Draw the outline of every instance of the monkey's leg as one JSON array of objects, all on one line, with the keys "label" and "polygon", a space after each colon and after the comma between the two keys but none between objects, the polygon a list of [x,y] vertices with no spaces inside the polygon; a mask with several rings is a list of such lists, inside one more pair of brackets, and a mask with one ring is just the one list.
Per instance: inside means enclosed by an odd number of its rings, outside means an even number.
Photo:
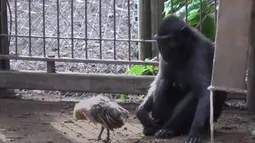
[{"label": "monkey's leg", "polygon": [[171,118],[164,124],[162,129],[156,132],[155,136],[158,138],[170,138],[174,136],[179,133],[184,133],[188,131],[190,126],[192,123],[193,119],[196,109],[196,99],[193,94],[193,93],[189,92],[191,93],[186,94],[184,98],[180,101],[174,109],[172,113]]},{"label": "monkey's leg", "polygon": [[101,136],[105,128],[102,126],[101,125],[101,129],[100,132],[98,136],[98,140],[101,140]]},{"label": "monkey's leg", "polygon": [[[210,115],[210,94],[209,90],[205,89],[203,90],[201,90],[199,94],[204,96],[202,96],[200,97],[196,110],[193,122],[191,128],[187,137],[185,140],[186,143],[200,143],[202,137],[203,131],[205,128],[205,124],[208,123]],[[214,120],[220,116],[222,109],[224,105],[224,100],[226,99],[227,95],[227,93],[225,92],[215,92],[219,95],[215,95],[214,98],[215,98],[214,103],[215,106],[214,111]]]},{"label": "monkey's leg", "polygon": [[[205,95],[199,99],[197,107],[193,121],[191,128],[187,137],[186,139],[185,137],[185,143],[199,143],[201,142],[203,130],[204,130],[206,121],[209,119],[210,115],[210,98],[209,94],[203,94]],[[209,91],[207,92],[209,93]]]},{"label": "monkey's leg", "polygon": [[[161,126],[160,130],[162,127],[164,127],[164,125],[171,117],[174,109],[177,104],[181,99],[182,94],[181,96],[179,89],[173,87],[171,82],[171,84],[166,80],[162,79],[158,81],[157,88],[155,92],[156,96],[156,100],[155,98],[152,114],[152,118],[153,116],[157,121],[158,119]],[[174,131],[169,128],[168,128],[167,132],[164,133],[164,136],[172,136],[174,133]],[[154,134],[155,136],[155,133],[159,131],[158,129]]]},{"label": "monkey's leg", "polygon": [[218,121],[217,120],[220,116],[222,112],[225,105],[225,102],[227,98],[227,92],[223,91],[216,91],[218,90],[214,91],[214,121]]},{"label": "monkey's leg", "polygon": [[153,124],[151,119],[149,115],[149,113],[151,110],[153,106],[153,96],[148,96],[150,97],[146,97],[144,101],[140,104],[136,111],[136,115],[139,120],[143,126],[147,126],[148,127],[153,125],[151,124]]}]

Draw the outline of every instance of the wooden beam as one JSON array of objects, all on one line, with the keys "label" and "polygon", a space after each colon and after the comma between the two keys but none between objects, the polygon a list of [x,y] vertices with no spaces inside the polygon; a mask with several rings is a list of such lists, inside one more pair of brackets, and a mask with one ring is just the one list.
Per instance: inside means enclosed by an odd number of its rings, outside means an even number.
[{"label": "wooden beam", "polygon": [[[53,61],[48,61],[46,62],[47,66],[47,72],[50,73],[55,73],[56,71],[55,66],[55,62]],[[54,56],[49,56],[52,58],[54,58]]]},{"label": "wooden beam", "polygon": [[[8,34],[8,24],[7,7],[7,1],[0,0],[0,34]],[[9,53],[9,44],[8,37],[6,36],[0,36],[0,54],[8,55]],[[8,69],[6,70],[10,69],[10,64],[9,59],[0,59],[0,69],[4,70]],[[5,89],[1,89],[0,87],[0,98],[3,97],[7,97],[9,94],[7,90]]]},{"label": "wooden beam", "polygon": [[249,55],[248,70],[248,74],[247,91],[247,102],[248,108],[251,112],[255,113],[255,40],[254,42],[255,34],[255,0],[253,0],[252,11],[251,15],[250,30],[250,44]]},{"label": "wooden beam", "polygon": [[[151,12],[151,38],[155,37],[154,36],[158,31],[159,26],[162,21],[162,20],[164,16],[162,13],[164,10],[164,4],[165,0],[150,0],[151,4],[150,6]],[[157,47],[157,43],[152,43],[152,57],[154,57],[158,56],[158,52],[159,52]]]},{"label": "wooden beam", "polygon": [[86,74],[64,73],[57,73],[35,72],[30,72],[8,71],[0,71],[0,88],[19,89],[55,90],[65,91],[82,92],[108,93],[115,93],[138,94],[145,94],[147,91],[151,82],[152,82],[155,76],[144,76],[140,77],[134,76],[112,75],[106,75]]},{"label": "wooden beam", "polygon": [[[150,84],[154,80],[155,76],[135,76],[113,75],[105,75],[91,74],[69,73],[53,73],[41,72],[21,71],[23,72],[15,71],[0,71],[0,88],[17,89],[42,90],[56,90],[63,91],[84,92],[107,93],[115,93],[138,94],[146,94]],[[229,93],[229,99],[245,99],[247,95],[243,94],[233,94]]]},{"label": "wooden beam", "polygon": [[[152,39],[151,38],[151,15],[150,4],[150,0],[139,0],[139,20],[138,19],[139,23],[139,39],[148,40]],[[147,58],[152,58],[152,54],[151,43],[147,42],[139,42],[139,46],[138,44],[139,50],[139,59],[141,60],[145,60]]]},{"label": "wooden beam", "polygon": [[[8,34],[8,21],[7,10],[7,6],[6,1],[0,1],[0,34]],[[0,54],[4,54],[8,55],[9,53],[9,44],[8,37],[6,36],[0,36]],[[8,59],[0,59],[0,69],[10,69],[10,64]]]},{"label": "wooden beam", "polygon": [[249,29],[251,12],[252,4],[252,0],[242,0],[244,1],[236,0],[219,0],[219,8],[217,24],[216,41],[215,59],[214,65],[211,90],[222,90],[232,92],[246,93],[246,87],[245,83],[247,60],[248,55],[249,39]]}]

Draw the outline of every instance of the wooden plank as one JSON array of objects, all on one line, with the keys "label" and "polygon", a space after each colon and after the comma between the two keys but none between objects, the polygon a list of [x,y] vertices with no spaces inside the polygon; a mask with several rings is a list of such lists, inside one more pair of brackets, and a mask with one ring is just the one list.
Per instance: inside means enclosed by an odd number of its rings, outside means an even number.
[{"label": "wooden plank", "polygon": [[217,25],[216,40],[215,60],[213,72],[212,84],[211,89],[218,90],[224,90],[230,92],[236,92],[245,93],[245,82],[247,57],[249,44],[249,29],[251,12],[252,4],[252,0],[247,0],[243,1],[239,0],[221,0],[219,3],[219,9]]},{"label": "wooden plank", "polygon": [[30,72],[8,71],[0,71],[0,88],[19,89],[27,89],[50,90],[70,91],[79,92],[84,92],[107,93],[115,93],[138,94],[142,94],[146,93],[148,88],[150,84],[153,80],[155,76],[144,76],[140,77],[134,76],[112,75],[83,74],[71,73],[57,73],[35,72]]},{"label": "wooden plank", "polygon": [[[146,94],[150,84],[153,80],[155,76],[144,76],[140,77],[136,76],[111,75],[82,74],[78,73],[57,73],[35,72],[29,72],[22,71],[24,72],[14,71],[0,71],[0,88],[16,89],[45,90],[56,90],[80,92],[111,93],[115,93],[138,94]],[[244,99],[246,98],[245,94],[228,94],[229,99]],[[134,109],[136,106],[134,104]]]},{"label": "wooden plank", "polygon": [[[7,6],[6,1],[1,1],[0,4],[0,34],[8,34],[8,21],[7,10]],[[9,44],[8,37],[6,36],[0,36],[0,54],[7,54],[8,56],[9,52]],[[0,69],[10,69],[10,64],[8,59],[1,59],[0,62]]]},{"label": "wooden plank", "polygon": [[[251,112],[255,113],[255,79],[255,40],[250,40],[249,58],[248,67],[248,74],[247,91],[247,102],[248,108]],[[252,7],[252,11],[250,27],[250,39],[254,39],[255,37],[255,4],[255,0],[252,1],[254,1]]]},{"label": "wooden plank", "polygon": [[[164,11],[164,4],[165,0],[150,0],[151,6],[150,4],[151,8],[150,6],[151,12],[151,36],[152,36],[151,38],[155,37],[154,36],[158,31],[159,26],[164,16],[165,15],[161,13]],[[158,52],[159,52],[157,47],[157,43],[155,42],[156,43],[152,43],[152,57],[154,57],[158,56]]]},{"label": "wooden plank", "polygon": [[[7,2],[5,1],[0,1],[0,34],[8,34],[8,24],[7,7]],[[6,36],[0,36],[0,54],[9,54],[9,44],[8,37]],[[10,64],[9,59],[0,59],[0,69],[10,69]],[[0,89],[0,97],[7,97],[8,95],[8,91],[5,89]]]},{"label": "wooden plank", "polygon": [[[46,62],[47,66],[47,72],[50,73],[55,73],[56,71],[55,66],[55,62],[53,61],[48,61]],[[54,56],[49,56],[52,58],[54,58]]]},{"label": "wooden plank", "polygon": [[[148,40],[152,39],[151,38],[151,18],[150,1],[148,0],[139,0],[139,20],[139,39]],[[138,43],[139,51],[139,59],[141,60],[145,60],[147,58],[152,58],[152,54],[151,43],[147,42],[140,42]]]}]

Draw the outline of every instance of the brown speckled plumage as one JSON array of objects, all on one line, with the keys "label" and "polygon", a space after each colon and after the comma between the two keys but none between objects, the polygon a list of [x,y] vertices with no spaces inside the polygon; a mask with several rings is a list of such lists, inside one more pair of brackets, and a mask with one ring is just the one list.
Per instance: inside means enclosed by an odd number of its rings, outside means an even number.
[{"label": "brown speckled plumage", "polygon": [[122,127],[125,123],[128,117],[129,112],[115,102],[111,101],[109,98],[99,95],[98,96],[92,97],[88,99],[80,101],[80,102],[75,105],[74,110],[74,117],[78,119],[82,119],[83,116],[82,113],[84,111],[86,112],[86,116],[90,121],[94,123],[98,123],[102,125],[100,133],[97,139],[101,139],[101,135],[105,127],[107,130],[107,138],[106,142],[110,140],[109,135],[109,130],[113,131],[114,129]]}]

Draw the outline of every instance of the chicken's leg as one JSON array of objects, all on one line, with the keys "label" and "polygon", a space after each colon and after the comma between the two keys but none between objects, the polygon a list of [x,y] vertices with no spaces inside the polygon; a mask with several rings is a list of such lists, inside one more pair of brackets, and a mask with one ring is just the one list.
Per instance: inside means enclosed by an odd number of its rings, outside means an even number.
[{"label": "chicken's leg", "polygon": [[107,129],[107,136],[106,141],[109,142],[110,140],[110,131],[111,130]]},{"label": "chicken's leg", "polygon": [[98,136],[98,140],[101,140],[101,136],[105,128],[102,126],[101,125],[101,129],[100,132]]}]

